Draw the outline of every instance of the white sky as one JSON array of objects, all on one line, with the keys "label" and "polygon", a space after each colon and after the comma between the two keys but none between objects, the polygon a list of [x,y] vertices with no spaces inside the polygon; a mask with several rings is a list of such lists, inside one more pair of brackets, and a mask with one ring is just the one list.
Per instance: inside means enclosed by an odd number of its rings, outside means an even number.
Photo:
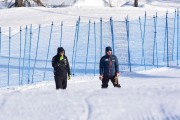
[{"label": "white sky", "polygon": [[[66,90],[60,90],[56,91],[55,88],[54,80],[47,82],[42,82],[30,85],[20,86],[15,86],[0,88],[0,120],[180,120],[180,67],[166,68],[161,68],[144,71],[135,72],[131,73],[127,72],[121,74],[119,78],[122,88],[120,89],[114,88],[110,82],[108,89],[101,89],[101,81],[98,80],[98,76],[86,75],[73,77],[68,83],[68,86]],[[115,7],[111,8],[102,6],[102,0],[81,0],[74,7],[52,8],[44,8],[40,7],[24,8],[0,9],[0,26],[2,26],[4,31],[9,28],[9,26],[13,27],[15,31],[19,26],[23,26],[31,24],[36,25],[40,24],[45,25],[49,25],[53,20],[56,24],[63,20],[67,24],[74,25],[78,17],[81,15],[82,21],[86,22],[90,19],[97,20],[101,17],[105,20],[108,20],[111,16],[116,20],[123,20],[128,15],[132,19],[136,19],[140,16],[144,15],[144,12],[147,11],[147,15],[152,17],[157,11],[159,15],[165,15],[165,11],[174,12],[175,8],[180,7],[179,0],[170,2],[162,3],[162,0],[156,1],[155,0],[151,3],[140,3],[141,7],[137,8],[131,7],[133,6]],[[91,7],[87,7],[89,4]],[[95,7],[93,7],[94,3]]]}]

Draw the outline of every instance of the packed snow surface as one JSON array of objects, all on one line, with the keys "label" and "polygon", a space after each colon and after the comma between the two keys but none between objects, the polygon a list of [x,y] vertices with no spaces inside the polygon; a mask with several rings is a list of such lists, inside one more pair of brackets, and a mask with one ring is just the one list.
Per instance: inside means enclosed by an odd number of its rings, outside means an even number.
[{"label": "packed snow surface", "polygon": [[[170,67],[158,68],[144,71],[134,72],[122,72],[119,79],[122,88],[114,88],[110,82],[108,89],[101,89],[101,82],[98,78],[98,76],[88,75],[84,75],[72,76],[71,80],[68,81],[68,85],[66,90],[55,90],[55,85],[54,80],[46,81],[29,85],[19,86],[12,86],[0,88],[0,120],[180,120],[180,66],[175,67]],[[138,19],[139,16],[143,16],[145,11],[147,12],[147,16],[151,17],[157,13],[160,15],[165,15],[166,11],[173,12],[176,8],[180,7],[180,3],[179,0],[167,0],[165,1],[161,0],[139,1],[139,7],[136,8],[132,7],[133,0],[130,1],[120,0],[112,4],[116,7],[107,7],[107,0],[105,5],[103,0],[78,0],[74,6],[59,8],[55,8],[33,7],[23,8],[0,9],[0,25],[3,31],[8,33],[9,26],[16,32],[18,31],[20,26],[30,25],[31,24],[35,26],[40,24],[45,25],[50,25],[53,20],[55,24],[64,21],[64,24],[74,25],[79,16],[81,16],[82,21],[86,22],[90,19],[99,21],[100,16],[105,20],[109,20],[109,17],[113,17],[116,20],[124,20],[127,15],[128,15],[130,19]],[[50,1],[46,0],[46,4]]]}]

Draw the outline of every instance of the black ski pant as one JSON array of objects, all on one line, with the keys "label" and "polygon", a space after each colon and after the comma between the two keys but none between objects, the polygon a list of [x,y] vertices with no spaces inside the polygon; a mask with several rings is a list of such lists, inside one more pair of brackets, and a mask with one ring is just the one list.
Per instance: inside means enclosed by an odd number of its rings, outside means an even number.
[{"label": "black ski pant", "polygon": [[120,87],[119,83],[117,83],[119,82],[115,83],[115,76],[111,77],[108,77],[104,76],[102,80],[102,86],[100,87],[105,88],[109,87],[108,86],[109,81],[110,79],[114,87]]},{"label": "black ski pant", "polygon": [[54,77],[55,79],[56,89],[66,89],[67,85],[67,77],[63,77],[55,75]]}]

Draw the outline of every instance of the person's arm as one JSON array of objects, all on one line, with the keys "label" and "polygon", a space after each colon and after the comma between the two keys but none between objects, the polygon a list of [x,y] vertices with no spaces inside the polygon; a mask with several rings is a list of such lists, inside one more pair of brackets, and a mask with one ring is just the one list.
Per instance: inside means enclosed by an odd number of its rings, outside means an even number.
[{"label": "person's arm", "polygon": [[68,58],[66,56],[67,64],[67,71],[69,77],[71,75],[69,61],[68,63]]},{"label": "person's arm", "polygon": [[99,68],[99,72],[100,76],[103,76],[104,72],[104,58],[103,56],[100,60]]},{"label": "person's arm", "polygon": [[100,59],[99,68],[99,75],[100,73],[99,79],[102,80],[103,79],[103,75],[104,71],[102,70],[104,70],[103,63],[103,58]]},{"label": "person's arm", "polygon": [[53,56],[52,61],[52,67],[55,67],[55,58]]},{"label": "person's arm", "polygon": [[52,59],[52,66],[53,68],[58,67],[58,62],[57,64],[54,56]]},{"label": "person's arm", "polygon": [[119,74],[119,63],[117,57],[115,55],[115,71],[117,76],[119,76],[117,74]]},{"label": "person's arm", "polygon": [[67,66],[66,64],[67,69],[68,79],[69,81],[71,78],[70,66],[68,60],[67,56],[66,59],[67,64],[66,62]]}]

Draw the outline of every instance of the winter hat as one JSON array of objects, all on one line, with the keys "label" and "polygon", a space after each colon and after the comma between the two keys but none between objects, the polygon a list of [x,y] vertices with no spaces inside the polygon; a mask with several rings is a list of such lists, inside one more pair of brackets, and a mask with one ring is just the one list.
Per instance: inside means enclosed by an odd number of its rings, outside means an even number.
[{"label": "winter hat", "polygon": [[64,48],[62,47],[60,47],[57,49],[57,53],[63,52],[64,50]]},{"label": "winter hat", "polygon": [[107,48],[106,46],[106,52],[111,51],[112,51],[112,49],[109,45]]}]

